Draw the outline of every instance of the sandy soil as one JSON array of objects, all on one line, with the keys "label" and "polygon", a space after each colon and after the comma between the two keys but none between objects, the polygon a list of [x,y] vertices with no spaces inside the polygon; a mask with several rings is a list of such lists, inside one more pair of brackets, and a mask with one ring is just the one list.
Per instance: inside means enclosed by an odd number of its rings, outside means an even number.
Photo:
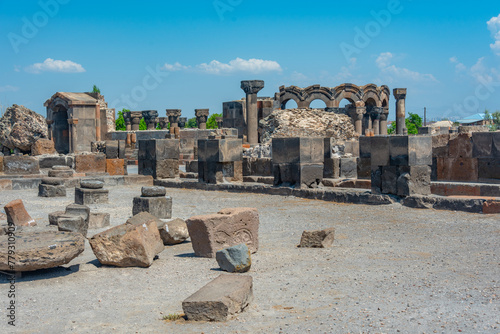
[{"label": "sandy soil", "polygon": [[[7,325],[6,314],[8,286],[6,276],[0,274],[0,332],[41,333],[364,333],[500,333],[500,215],[483,215],[453,212],[409,209],[398,204],[387,206],[350,205],[275,196],[167,189],[173,199],[173,216],[183,218],[213,212],[223,208],[245,206],[258,208],[260,215],[260,250],[252,256],[253,264],[249,274],[254,278],[254,301],[248,309],[234,319],[224,323],[167,322],[162,320],[163,315],[182,313],[182,301],[221,273],[215,259],[195,258],[189,242],[166,248],[150,268],[117,268],[100,266],[87,243],[85,252],[64,267],[23,274],[16,282],[17,321],[15,329]],[[67,199],[38,199],[36,190],[0,192],[0,207],[17,198],[22,198],[29,212],[43,226],[48,224],[47,213],[63,209],[72,202],[73,191],[68,191]],[[91,210],[110,212],[112,225],[123,224],[132,212],[132,197],[140,195],[140,187],[112,187],[110,191],[110,204],[93,206]],[[332,249],[300,249],[296,247],[303,230],[323,229],[328,227],[336,227],[336,240]],[[101,230],[88,232],[90,236]]]}]

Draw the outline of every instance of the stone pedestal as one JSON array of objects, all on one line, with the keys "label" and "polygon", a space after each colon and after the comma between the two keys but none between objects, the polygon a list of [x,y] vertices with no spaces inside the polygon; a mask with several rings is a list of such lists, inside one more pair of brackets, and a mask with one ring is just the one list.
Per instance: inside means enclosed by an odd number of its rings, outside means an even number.
[{"label": "stone pedestal", "polygon": [[179,174],[179,140],[175,139],[153,139],[149,140],[139,140],[138,167],[138,173],[141,175],[151,175],[154,179],[176,178]]},{"label": "stone pedestal", "polygon": [[66,188],[64,184],[64,179],[60,178],[44,178],[39,186],[39,190],[38,197],[66,197]]},{"label": "stone pedestal", "polygon": [[209,109],[195,109],[195,115],[197,120],[198,128],[201,129],[206,129],[206,123],[208,119],[209,113]]},{"label": "stone pedestal", "polygon": [[131,130],[134,131],[139,131],[139,127],[140,121],[143,116],[142,112],[138,111],[133,111],[135,112],[130,112],[131,122]]},{"label": "stone pedestal", "polygon": [[142,111],[142,114],[144,118],[145,122],[147,126],[147,130],[156,130],[156,126],[158,117],[158,111],[156,110],[145,110],[147,111]]},{"label": "stone pedestal", "polygon": [[169,196],[165,196],[166,192],[165,188],[161,187],[143,187],[141,191],[141,197],[135,197],[133,200],[133,214],[134,216],[142,212],[147,212],[152,215],[160,219],[170,219],[172,216],[172,198]]},{"label": "stone pedestal", "polygon": [[86,180],[81,180],[81,188],[75,188],[75,203],[82,205],[97,204],[101,204],[108,203],[108,198],[109,190],[103,189],[104,184],[102,181]]},{"label": "stone pedestal", "polygon": [[405,121],[406,115],[405,106],[405,102],[407,91],[407,89],[403,88],[396,88],[393,92],[396,99],[396,134],[401,135],[405,134],[404,133],[404,129],[406,128]]},{"label": "stone pedestal", "polygon": [[245,91],[246,95],[246,109],[247,115],[246,119],[247,125],[247,140],[249,144],[254,145],[259,144],[258,131],[258,114],[257,97],[257,93],[264,88],[264,81],[260,80],[252,80],[248,81],[241,81],[241,89]]},{"label": "stone pedestal", "polygon": [[226,139],[202,139],[198,140],[198,174],[199,182],[212,183],[216,183],[239,182],[243,181],[242,146],[242,139],[228,138]]}]

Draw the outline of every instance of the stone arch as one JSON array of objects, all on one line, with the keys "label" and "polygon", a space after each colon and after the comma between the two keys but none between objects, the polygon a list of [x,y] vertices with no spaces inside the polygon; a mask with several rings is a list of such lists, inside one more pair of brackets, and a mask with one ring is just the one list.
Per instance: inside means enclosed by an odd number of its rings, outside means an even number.
[{"label": "stone arch", "polygon": [[364,103],[362,94],[361,90],[358,86],[351,84],[343,84],[332,89],[334,92],[334,107],[338,107],[343,99],[347,99],[354,105],[357,107],[364,107]]}]

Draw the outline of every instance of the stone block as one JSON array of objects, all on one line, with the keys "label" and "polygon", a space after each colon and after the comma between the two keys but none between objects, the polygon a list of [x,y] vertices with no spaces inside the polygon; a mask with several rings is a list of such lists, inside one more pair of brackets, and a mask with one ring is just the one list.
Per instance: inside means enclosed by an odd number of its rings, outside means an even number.
[{"label": "stone block", "polygon": [[324,167],[323,163],[319,164],[297,163],[289,163],[287,164],[276,164],[273,166],[274,170],[274,185],[279,186],[305,186],[311,188],[318,187],[323,178],[324,171]]},{"label": "stone block", "polygon": [[65,210],[64,214],[68,216],[79,216],[83,218],[87,224],[89,224],[90,214],[90,209],[88,206],[84,205],[74,204],[69,204],[65,209]]},{"label": "stone block", "polygon": [[48,171],[48,175],[49,177],[60,178],[69,178],[73,177],[74,173],[73,170],[50,170]]},{"label": "stone block", "polygon": [[124,140],[118,140],[118,159],[125,159],[126,157],[126,141]]},{"label": "stone block", "polygon": [[328,229],[313,231],[303,231],[299,247],[304,248],[328,248],[333,247],[334,238],[335,232],[335,228],[328,228]]},{"label": "stone block", "polygon": [[3,173],[4,169],[4,156],[0,156],[0,173]]},{"label": "stone block", "polygon": [[500,201],[496,200],[487,200],[489,201],[485,201],[483,205],[483,213],[486,214],[499,214],[500,212]]},{"label": "stone block", "polygon": [[251,255],[249,250],[246,244],[240,244],[218,251],[216,254],[216,260],[220,268],[225,271],[233,273],[240,273],[247,272],[251,267]]},{"label": "stone block", "polygon": [[133,215],[136,215],[142,212],[147,212],[156,217],[162,219],[170,219],[172,216],[172,198],[168,196],[167,197],[163,196],[164,197],[135,197],[133,200]]},{"label": "stone block", "polygon": [[89,217],[89,223],[88,228],[91,229],[99,229],[101,228],[110,226],[110,214],[108,213],[91,213]]},{"label": "stone block", "polygon": [[43,138],[41,138],[36,141],[31,147],[31,154],[34,156],[49,154],[53,154],[56,153],[55,147],[54,146],[54,142],[51,140]]},{"label": "stone block", "polygon": [[197,160],[193,160],[191,161],[187,161],[185,162],[185,166],[186,172],[191,173],[198,173],[198,162]]},{"label": "stone block", "polygon": [[74,164],[74,157],[72,156],[60,155],[53,155],[49,156],[40,156],[38,157],[39,161],[39,167],[42,168],[52,168],[53,166],[60,165],[64,165],[68,166],[72,168]]},{"label": "stone block", "polygon": [[357,170],[358,166],[357,164],[357,160],[356,156],[351,158],[340,158],[340,178],[343,179],[348,178],[353,179],[357,179]]},{"label": "stone block", "polygon": [[117,175],[127,175],[127,167],[126,163],[124,159],[107,159],[106,162],[106,171],[110,176]]},{"label": "stone block", "polygon": [[41,184],[52,185],[56,186],[61,185],[65,185],[65,180],[64,178],[48,177],[47,178],[43,178],[41,181]]},{"label": "stone block", "polygon": [[178,218],[167,222],[158,222],[158,229],[160,233],[161,238],[163,241],[164,245],[174,245],[179,244],[183,242],[189,238],[189,233],[186,222],[183,220]]},{"label": "stone block", "polygon": [[324,163],[324,165],[323,178],[327,178],[336,179],[340,178],[340,158],[325,158]]},{"label": "stone block", "polygon": [[80,216],[60,216],[57,220],[58,231],[69,232],[81,233],[86,238],[89,225],[88,221],[86,221]]},{"label": "stone block", "polygon": [[48,214],[49,225],[53,225],[57,226],[57,221],[59,218],[60,217],[65,215],[65,212],[63,211],[57,211]]},{"label": "stone block", "polygon": [[143,212],[131,218],[125,223],[93,236],[89,242],[96,257],[102,264],[120,267],[150,267],[156,255],[163,251],[164,247],[157,226],[158,219],[150,214]]},{"label": "stone block", "polygon": [[431,195],[431,168],[428,166],[405,166],[399,168],[399,175],[397,179],[397,195],[403,197],[415,195]]},{"label": "stone block", "polygon": [[243,176],[272,176],[273,171],[272,162],[272,158],[265,158],[243,157]]},{"label": "stone block", "polygon": [[385,166],[381,168],[381,190],[382,194],[392,194],[396,195],[397,193],[397,182],[399,174],[398,173],[398,167],[396,166]]},{"label": "stone block", "polygon": [[168,159],[174,159],[178,160],[180,152],[179,149],[179,140],[175,139],[150,139],[146,140],[139,140],[139,150],[138,155],[139,161],[144,160],[150,160],[152,161]]},{"label": "stone block", "polygon": [[478,181],[478,159],[474,158],[437,158],[437,181]]},{"label": "stone block", "polygon": [[[389,141],[391,137],[389,136],[377,136],[373,137],[368,137],[370,141],[370,147],[371,167],[387,166],[391,165],[390,164],[390,146]],[[361,155],[359,156],[367,156],[365,154]],[[361,145],[360,150],[361,152]]]},{"label": "stone block", "polygon": [[34,233],[23,231],[16,233],[16,245],[15,254],[16,260],[14,265],[14,269],[10,268],[8,259],[9,259],[8,235],[0,236],[0,270],[21,272],[52,268],[68,263],[84,251],[85,243],[85,238],[81,235],[76,233],[52,231]]},{"label": "stone block", "polygon": [[141,196],[144,197],[162,197],[166,196],[166,189],[165,187],[157,186],[149,186],[151,187],[146,186],[141,188]]},{"label": "stone block", "polygon": [[80,182],[80,184],[81,188],[90,189],[102,189],[104,186],[104,182],[100,180],[90,179],[82,179]]},{"label": "stone block", "polygon": [[199,168],[198,176],[199,182],[202,182],[214,184],[224,183],[239,182],[243,182],[243,165],[242,161],[237,161],[224,163],[218,162],[208,162],[198,161]]},{"label": "stone block", "polygon": [[361,179],[369,179],[371,176],[371,158],[363,158],[359,157],[357,161],[357,177]]},{"label": "stone block", "polygon": [[[432,136],[391,136],[389,141],[390,147],[389,153],[390,155],[390,166],[407,166],[428,165],[432,165]],[[372,153],[372,160],[374,156]]]},{"label": "stone block", "polygon": [[194,252],[198,256],[211,258],[215,257],[216,252],[222,249],[244,243],[248,246],[251,252],[254,253],[258,250],[258,240],[259,218],[257,209],[253,208],[235,208],[233,209],[224,209],[215,214],[204,215],[192,217],[186,221]]},{"label": "stone block", "polygon": [[474,158],[485,157],[491,157],[493,150],[493,137],[494,139],[493,133],[489,132],[473,132],[472,135],[472,140],[473,150],[472,154]]},{"label": "stone block", "polygon": [[467,133],[462,133],[455,138],[449,141],[449,152],[448,156],[451,158],[473,158],[473,144],[471,134]]},{"label": "stone block", "polygon": [[381,194],[382,192],[382,168],[384,167],[380,167],[372,169],[371,170],[371,192],[374,194]]},{"label": "stone block", "polygon": [[12,190],[13,188],[12,180],[6,179],[0,179],[0,191],[3,190]]},{"label": "stone block", "polygon": [[175,159],[165,159],[163,160],[157,160],[156,163],[156,169],[154,177],[158,179],[162,179],[173,178],[179,177],[179,160]]},{"label": "stone block", "polygon": [[500,179],[500,158],[478,158],[478,178],[485,179]]},{"label": "stone block", "polygon": [[359,138],[359,157],[362,158],[368,158],[368,160],[371,156],[371,140],[373,137],[362,136],[360,137]]},{"label": "stone block", "polygon": [[241,161],[243,152],[242,143],[242,139],[232,138],[225,139],[198,139],[198,160],[205,162],[226,162]]},{"label": "stone block", "polygon": [[41,197],[66,197],[66,186],[62,185],[39,184],[39,189],[38,196]]},{"label": "stone block", "polygon": [[119,144],[118,140],[109,140],[111,141],[106,141],[106,145],[105,150],[106,158],[107,160],[114,159],[119,159]]},{"label": "stone block", "polygon": [[106,173],[106,154],[81,154],[75,156],[75,169],[77,173]]},{"label": "stone block", "polygon": [[5,212],[7,216],[7,222],[16,226],[37,226],[36,221],[30,216],[26,210],[22,200],[18,199],[7,203],[4,207]]},{"label": "stone block", "polygon": [[295,138],[273,138],[272,140],[273,164],[294,163],[323,163],[325,155],[325,138],[315,138],[297,137]]},{"label": "stone block", "polygon": [[95,189],[75,188],[75,203],[82,205],[99,204],[103,204],[108,203],[108,197],[109,191],[105,189]]},{"label": "stone block", "polygon": [[253,286],[252,277],[248,276],[232,275],[223,274],[219,276],[182,302],[182,308],[189,321],[226,321],[232,316],[243,311],[251,302],[253,298]]},{"label": "stone block", "polygon": [[359,139],[351,139],[344,142],[344,153],[349,154],[350,154],[354,157],[359,157],[360,155],[360,144]]},{"label": "stone block", "polygon": [[40,172],[39,163],[37,158],[28,156],[4,156],[3,161],[4,173],[12,175],[20,175],[39,174]]},{"label": "stone block", "polygon": [[492,153],[494,157],[499,158],[500,158],[500,133],[499,131],[495,131],[497,132],[492,133],[493,142]]}]

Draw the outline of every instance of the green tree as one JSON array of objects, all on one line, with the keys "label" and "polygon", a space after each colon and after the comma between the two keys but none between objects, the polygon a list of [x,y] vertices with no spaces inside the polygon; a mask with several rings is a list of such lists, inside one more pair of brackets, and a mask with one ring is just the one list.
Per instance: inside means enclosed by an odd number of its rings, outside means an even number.
[{"label": "green tree", "polygon": [[185,126],[187,128],[197,128],[197,124],[196,117],[195,117],[188,119],[188,120]]},{"label": "green tree", "polygon": [[139,125],[139,130],[147,130],[147,125],[144,119],[145,118],[141,118]]},{"label": "green tree", "polygon": [[[418,128],[422,127],[422,118],[417,114],[409,113],[409,115],[405,120],[405,124],[408,131],[408,134],[418,134]],[[395,134],[396,132],[396,122],[392,122],[391,126],[389,127],[388,132],[390,134]]]},{"label": "green tree", "polygon": [[218,127],[218,125],[216,119],[218,117],[222,117],[222,114],[219,114],[215,113],[211,115],[210,115],[207,121],[206,127],[208,128],[206,129],[217,129]]},{"label": "green tree", "polygon": [[123,114],[126,112],[129,112],[129,110],[124,108],[120,111],[118,111],[118,117],[115,121],[116,131],[126,131],[126,126]]},{"label": "green tree", "polygon": [[495,131],[499,130],[500,128],[500,111],[495,111],[495,112],[491,114],[491,117],[492,125],[490,126],[490,130]]},{"label": "green tree", "polygon": [[101,93],[99,88],[98,88],[94,83],[92,93],[99,93],[99,94]]}]

